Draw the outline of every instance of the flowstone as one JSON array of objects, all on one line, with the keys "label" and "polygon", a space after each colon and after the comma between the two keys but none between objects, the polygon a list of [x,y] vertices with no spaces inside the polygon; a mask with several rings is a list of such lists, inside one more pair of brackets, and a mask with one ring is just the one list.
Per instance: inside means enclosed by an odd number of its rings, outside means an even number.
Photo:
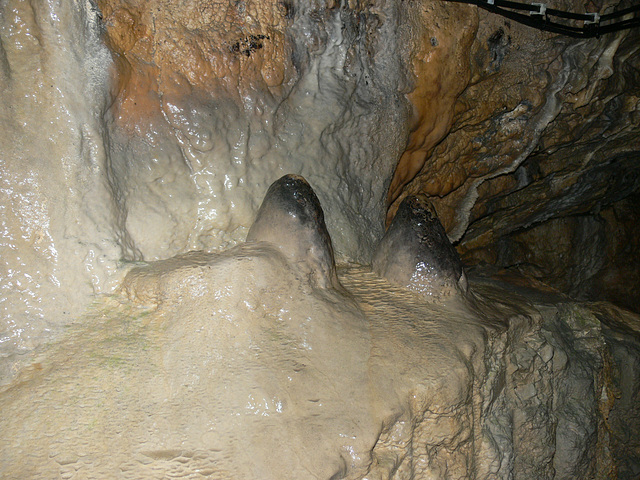
[{"label": "flowstone", "polygon": [[580,306],[561,298],[525,298],[490,281],[472,282],[469,304],[456,297],[437,304],[412,291],[392,285],[365,267],[342,267],[337,270],[344,290],[318,288],[273,245],[249,242],[217,255],[199,252],[132,269],[120,295],[105,301],[103,310],[70,330],[64,339],[44,350],[18,378],[0,392],[1,478],[86,479],[187,477],[233,479],[444,479],[615,478],[632,478],[639,464],[634,438],[638,438],[640,319],[608,305]]},{"label": "flowstone", "polygon": [[[526,479],[631,477],[639,465],[635,441],[640,425],[622,419],[637,417],[640,382],[640,320],[610,307],[584,308],[558,298],[527,298],[487,280],[473,284],[465,295],[442,296],[437,303],[422,290],[394,285],[365,266],[341,267],[338,278],[320,203],[304,178],[288,174],[270,187],[246,243],[221,253],[194,252],[130,269],[117,296],[105,301],[101,312],[70,330],[65,338],[41,352],[16,380],[0,391],[1,478],[130,479],[174,477],[236,479]],[[383,241],[383,250],[398,241],[421,261],[430,260],[444,281],[452,282],[464,273],[438,221],[417,198]]]}]

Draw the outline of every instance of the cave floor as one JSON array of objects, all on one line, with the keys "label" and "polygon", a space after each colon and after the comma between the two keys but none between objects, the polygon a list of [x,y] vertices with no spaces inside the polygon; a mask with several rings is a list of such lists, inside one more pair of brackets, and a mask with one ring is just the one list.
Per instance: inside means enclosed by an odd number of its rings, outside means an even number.
[{"label": "cave floor", "polygon": [[[473,282],[471,298],[434,301],[388,284],[363,266],[342,266],[338,273],[345,292],[311,289],[280,259],[242,250],[231,255],[186,258],[149,273],[125,294],[102,298],[89,315],[68,327],[62,339],[40,350],[14,380],[0,390],[1,478],[263,478],[418,478],[534,478],[558,478],[558,472],[580,469],[595,476],[616,462],[604,453],[603,409],[613,410],[613,403],[601,399],[614,390],[604,377],[602,329],[595,315],[570,304],[532,302],[489,281]],[[620,316],[628,329],[638,330],[637,318]],[[583,423],[571,418],[580,408],[586,411]],[[599,456],[599,460],[583,459],[585,451]],[[566,358],[573,353],[577,371]]]}]

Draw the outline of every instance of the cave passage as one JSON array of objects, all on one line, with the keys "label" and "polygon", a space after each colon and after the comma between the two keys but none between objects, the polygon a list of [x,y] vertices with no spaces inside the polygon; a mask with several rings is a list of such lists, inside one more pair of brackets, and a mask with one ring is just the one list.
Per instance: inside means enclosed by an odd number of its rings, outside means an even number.
[{"label": "cave passage", "polygon": [[636,479],[640,473],[640,145],[640,33],[637,6],[628,0],[593,0],[586,6],[576,0],[526,6],[501,0],[470,5],[455,1],[219,0],[0,0],[0,453],[0,477],[32,479],[154,479],[158,478],[412,480]]}]

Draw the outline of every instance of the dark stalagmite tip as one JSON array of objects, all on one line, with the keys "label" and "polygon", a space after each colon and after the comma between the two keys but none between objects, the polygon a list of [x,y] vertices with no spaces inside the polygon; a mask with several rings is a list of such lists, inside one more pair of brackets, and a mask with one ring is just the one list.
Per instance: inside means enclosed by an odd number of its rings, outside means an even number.
[{"label": "dark stalagmite tip", "polygon": [[468,287],[465,271],[457,252],[451,244],[442,225],[439,220],[433,207],[424,195],[410,195],[403,200],[392,222],[374,254],[372,265],[375,272],[384,277],[392,283],[405,287],[428,296],[439,297],[451,295],[457,291],[465,293]]},{"label": "dark stalagmite tip", "polygon": [[338,285],[332,243],[325,224],[323,210],[317,197],[310,185],[302,176],[290,174],[280,178],[270,186],[258,211],[256,218],[247,236],[247,241],[262,241],[272,243],[294,264],[303,270],[313,285],[323,288]]}]

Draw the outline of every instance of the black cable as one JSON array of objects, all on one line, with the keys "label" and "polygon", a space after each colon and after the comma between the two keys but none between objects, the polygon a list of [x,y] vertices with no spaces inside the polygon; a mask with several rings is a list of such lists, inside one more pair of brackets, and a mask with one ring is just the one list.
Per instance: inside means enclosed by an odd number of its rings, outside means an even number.
[{"label": "black cable", "polygon": [[626,20],[612,24],[601,26],[598,27],[598,34],[610,33],[621,30],[640,27],[640,18],[636,18],[632,19]]},{"label": "black cable", "polygon": [[613,12],[609,14],[603,15],[600,17],[601,21],[606,21],[612,18],[615,18],[629,14],[629,13],[640,12],[640,4],[619,11]]},{"label": "black cable", "polygon": [[[640,27],[640,16],[604,25],[600,23],[640,11],[640,5],[633,6],[622,10],[601,16],[594,13],[582,14],[547,8],[542,4],[537,5],[520,3],[507,0],[487,0],[446,0],[451,2],[472,4],[489,11],[537,29],[579,38],[592,38],[605,34],[627,29]],[[584,21],[583,27],[576,27],[557,22],[550,21],[549,16],[572,20]],[[518,11],[528,11],[529,15],[516,12]]]},{"label": "black cable", "polygon": [[504,7],[517,10],[521,10],[533,12],[538,10],[538,8],[534,6],[527,4],[520,3],[507,0],[495,0],[495,5],[500,7]]}]

